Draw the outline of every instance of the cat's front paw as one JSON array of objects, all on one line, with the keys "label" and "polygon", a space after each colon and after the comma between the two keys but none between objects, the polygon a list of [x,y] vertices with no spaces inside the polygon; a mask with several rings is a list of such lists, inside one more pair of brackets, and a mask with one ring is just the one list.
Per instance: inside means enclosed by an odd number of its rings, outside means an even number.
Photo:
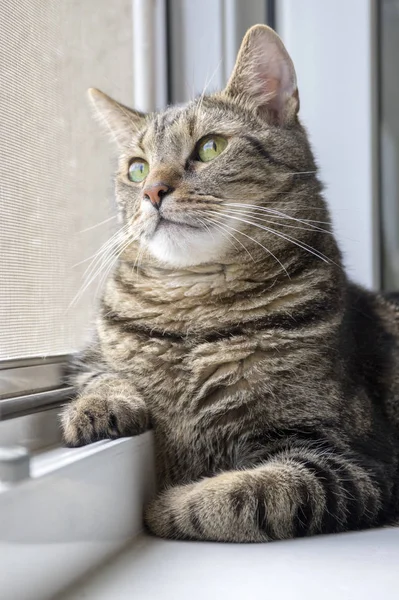
[{"label": "cat's front paw", "polygon": [[147,408],[142,402],[133,402],[119,398],[115,399],[109,397],[105,398],[94,394],[90,394],[79,398],[67,406],[61,416],[61,422],[65,443],[71,447],[83,446],[104,439],[113,439],[121,437],[137,435],[147,430],[150,426]]},{"label": "cat's front paw", "polygon": [[177,523],[169,501],[168,492],[161,494],[151,501],[147,506],[144,513],[144,521],[146,526],[151,533],[159,537],[177,539],[182,537],[177,529]]}]

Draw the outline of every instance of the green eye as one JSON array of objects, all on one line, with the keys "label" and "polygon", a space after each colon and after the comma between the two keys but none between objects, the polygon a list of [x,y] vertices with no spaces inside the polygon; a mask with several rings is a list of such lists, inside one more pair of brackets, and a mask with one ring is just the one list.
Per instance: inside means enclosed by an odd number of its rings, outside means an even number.
[{"label": "green eye", "polygon": [[228,143],[226,139],[218,135],[209,135],[204,138],[197,143],[197,148],[199,159],[203,162],[208,162],[212,160],[222,153],[226,147]]},{"label": "green eye", "polygon": [[133,182],[138,183],[144,180],[148,174],[149,170],[149,165],[145,160],[141,159],[133,159],[129,166],[128,173],[128,178]]}]

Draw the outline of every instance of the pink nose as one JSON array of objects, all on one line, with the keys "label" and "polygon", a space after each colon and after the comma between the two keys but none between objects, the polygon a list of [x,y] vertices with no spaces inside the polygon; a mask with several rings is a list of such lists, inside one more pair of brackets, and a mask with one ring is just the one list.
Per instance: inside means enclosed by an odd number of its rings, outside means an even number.
[{"label": "pink nose", "polygon": [[160,206],[165,195],[166,195],[173,189],[165,183],[159,182],[144,188],[143,193],[143,197],[151,202],[153,206],[159,210]]}]

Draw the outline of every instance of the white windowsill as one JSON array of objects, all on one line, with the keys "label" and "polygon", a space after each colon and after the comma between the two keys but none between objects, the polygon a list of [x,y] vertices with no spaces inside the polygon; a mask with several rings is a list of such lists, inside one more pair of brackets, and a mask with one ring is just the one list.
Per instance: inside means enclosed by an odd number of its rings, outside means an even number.
[{"label": "white windowsill", "polygon": [[151,599],[176,600],[219,599],[227,595],[232,600],[260,597],[305,600],[335,599],[354,600],[396,599],[399,586],[399,529],[394,528],[265,544],[224,544],[166,541],[142,534],[142,506],[154,489],[154,462],[152,432],[141,436],[102,442],[80,449],[55,448],[33,458],[31,478],[19,484],[0,491],[0,587],[2,600],[110,600]]},{"label": "white windowsill", "polygon": [[9,487],[0,488],[0,595],[2,600],[52,600],[57,594],[89,571],[120,550],[142,530],[142,506],[154,490],[154,461],[152,432],[137,437],[101,442],[79,449],[56,448],[39,454],[32,459],[31,478]]},{"label": "white windowsill", "polygon": [[325,536],[262,544],[223,544],[167,541],[143,535],[136,538],[133,544],[87,579],[60,596],[58,600],[219,600],[226,598],[232,600],[269,599],[294,600],[397,600],[399,591],[399,529],[390,528],[364,532]]}]

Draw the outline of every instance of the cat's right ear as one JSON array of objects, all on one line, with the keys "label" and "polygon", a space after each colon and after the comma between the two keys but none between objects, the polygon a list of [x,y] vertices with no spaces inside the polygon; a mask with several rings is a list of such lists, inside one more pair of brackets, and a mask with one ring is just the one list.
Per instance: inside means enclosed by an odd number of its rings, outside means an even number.
[{"label": "cat's right ear", "polygon": [[94,88],[89,88],[88,93],[90,101],[94,109],[95,115],[99,122],[105,126],[114,141],[121,147],[126,147],[131,142],[132,136],[144,126],[145,120],[145,114],[127,107],[119,103],[99,90]]}]

